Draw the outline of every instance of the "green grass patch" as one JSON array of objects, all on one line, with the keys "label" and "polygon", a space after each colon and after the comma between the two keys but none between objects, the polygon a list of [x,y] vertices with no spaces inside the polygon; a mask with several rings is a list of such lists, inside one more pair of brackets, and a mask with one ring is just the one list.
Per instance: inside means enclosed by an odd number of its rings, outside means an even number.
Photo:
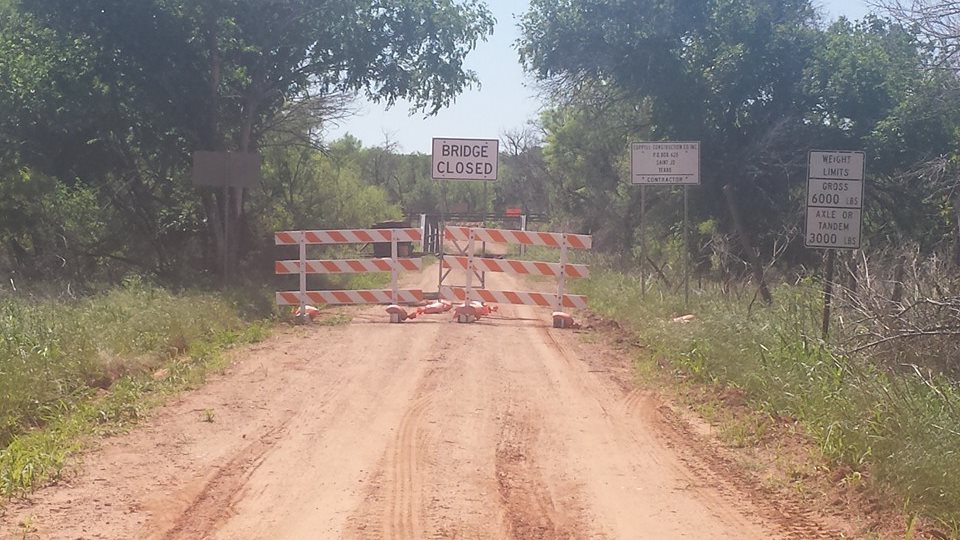
[{"label": "green grass patch", "polygon": [[[693,292],[689,308],[684,309],[682,294],[655,288],[641,297],[639,279],[619,273],[595,270],[591,278],[570,284],[580,293],[589,295],[593,311],[619,321],[643,341],[652,359],[666,359],[670,367],[686,378],[735,390],[758,412],[769,417],[798,420],[819,445],[825,455],[872,482],[882,491],[892,490],[900,495],[907,513],[917,512],[937,520],[955,532],[960,526],[960,388],[955,381],[912,369],[891,370],[864,356],[849,357],[835,352],[839,349],[820,340],[821,291],[810,283],[775,288],[775,307],[763,308],[749,298],[739,299],[721,294],[719,290]],[[765,435],[766,425],[752,422],[721,427],[722,438],[734,446],[749,445]],[[690,312],[697,318],[688,324],[673,322],[673,318]]]},{"label": "green grass patch", "polygon": [[[85,435],[123,429],[140,419],[144,411],[157,403],[168,393],[199,384],[209,370],[217,368],[222,360],[221,352],[232,345],[264,339],[268,332],[266,324],[248,324],[239,314],[255,311],[256,300],[249,300],[246,306],[209,294],[193,293],[176,294],[135,281],[122,288],[90,298],[66,301],[35,298],[0,298],[0,495],[18,495],[29,491],[60,475],[68,457],[79,448]],[[238,293],[237,298],[252,298]]]},{"label": "green grass patch", "polygon": [[[332,274],[308,278],[307,290],[347,290],[380,289],[389,287],[391,279],[391,273],[373,272],[371,273],[349,274]],[[276,290],[287,290],[294,291],[300,287],[292,276],[288,283],[282,285]]]}]

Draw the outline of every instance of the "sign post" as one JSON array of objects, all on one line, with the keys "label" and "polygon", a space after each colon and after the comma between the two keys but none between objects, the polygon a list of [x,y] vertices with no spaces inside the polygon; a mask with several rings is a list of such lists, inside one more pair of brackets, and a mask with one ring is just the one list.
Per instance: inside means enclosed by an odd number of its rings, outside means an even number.
[{"label": "sign post", "polygon": [[862,210],[864,191],[864,175],[865,153],[861,151],[810,151],[808,157],[808,178],[806,200],[805,247],[827,249],[825,261],[824,306],[822,333],[825,340],[828,336],[831,306],[833,294],[833,279],[835,254],[833,250],[842,249],[856,250],[860,248],[862,237]]},{"label": "sign post", "polygon": [[645,225],[646,197],[646,186],[641,184],[640,188],[641,204],[640,211],[640,274],[641,282],[641,298],[645,298],[646,280],[646,274],[645,270],[644,259],[646,256],[646,247],[645,236],[646,238]]},{"label": "sign post", "polygon": [[689,268],[690,264],[689,249],[689,192],[688,186],[684,186],[683,191],[683,210],[684,214],[683,223],[683,242],[685,255],[683,259],[684,298],[684,304],[686,307],[689,303]]},{"label": "sign post", "polygon": [[683,187],[683,239],[684,243],[683,274],[685,306],[689,301],[689,243],[688,226],[689,216],[688,206],[689,186],[700,184],[700,141],[665,141],[663,142],[640,142],[631,144],[631,184],[641,185],[641,290],[645,289],[642,268],[646,254],[645,237],[645,197],[644,188],[648,185],[679,185]]}]

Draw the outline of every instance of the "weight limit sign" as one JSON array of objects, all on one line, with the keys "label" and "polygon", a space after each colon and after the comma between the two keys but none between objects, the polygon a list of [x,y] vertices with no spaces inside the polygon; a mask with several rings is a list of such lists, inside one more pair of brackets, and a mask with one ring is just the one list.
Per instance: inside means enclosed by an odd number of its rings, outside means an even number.
[{"label": "weight limit sign", "polygon": [[805,246],[809,248],[848,249],[859,249],[861,244],[862,212],[864,189],[864,173],[865,153],[857,151],[810,151],[808,162],[808,178],[806,202],[806,215]]}]

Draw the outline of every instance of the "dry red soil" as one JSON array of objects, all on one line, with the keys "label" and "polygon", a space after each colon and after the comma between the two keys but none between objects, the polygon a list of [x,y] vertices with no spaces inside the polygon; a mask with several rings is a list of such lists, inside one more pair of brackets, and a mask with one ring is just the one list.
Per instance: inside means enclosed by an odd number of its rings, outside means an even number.
[{"label": "dry red soil", "polygon": [[[756,494],[729,469],[711,459],[651,392],[629,388],[629,361],[605,356],[573,331],[551,329],[548,311],[539,308],[502,306],[499,313],[473,324],[458,324],[445,314],[391,326],[382,308],[350,308],[354,318],[348,325],[284,328],[265,342],[235,353],[229,370],[160,409],[133,432],[108,439],[87,455],[68,479],[36,493],[28,502],[13,502],[0,522],[0,538],[22,538],[22,522],[33,528],[26,538],[77,539],[382,539],[680,539],[801,539],[837,537],[810,518]],[[524,289],[514,278],[499,275],[488,288]],[[423,286],[436,277],[435,271],[425,271]]]}]

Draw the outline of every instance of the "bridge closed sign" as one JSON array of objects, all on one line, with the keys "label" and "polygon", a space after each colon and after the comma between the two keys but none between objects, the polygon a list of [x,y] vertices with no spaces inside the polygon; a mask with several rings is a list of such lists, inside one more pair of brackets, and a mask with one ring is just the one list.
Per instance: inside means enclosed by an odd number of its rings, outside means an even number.
[{"label": "bridge closed sign", "polygon": [[499,141],[495,139],[456,139],[434,138],[432,149],[432,178],[436,180],[471,180],[488,181],[497,180],[499,149]]},{"label": "bridge closed sign", "polygon": [[865,156],[864,152],[848,151],[810,151],[808,163],[808,178],[806,204],[807,210],[805,236],[805,246],[809,248],[850,249],[859,249],[861,244],[861,229],[864,186],[864,168]]}]

